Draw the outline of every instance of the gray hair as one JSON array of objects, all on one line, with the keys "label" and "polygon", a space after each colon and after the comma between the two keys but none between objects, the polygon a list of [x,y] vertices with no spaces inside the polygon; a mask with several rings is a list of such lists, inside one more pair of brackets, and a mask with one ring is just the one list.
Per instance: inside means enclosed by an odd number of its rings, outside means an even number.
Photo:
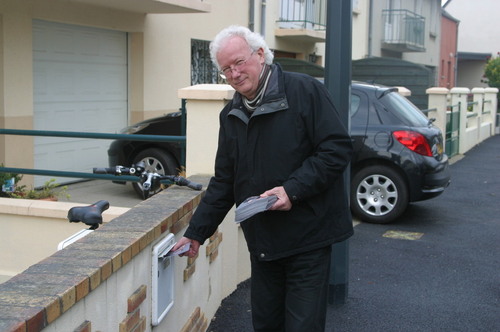
[{"label": "gray hair", "polygon": [[223,44],[228,38],[236,36],[242,37],[247,43],[249,47],[252,51],[256,51],[260,48],[264,48],[264,56],[266,64],[272,64],[274,55],[261,35],[255,32],[253,32],[247,28],[242,26],[233,25],[224,29],[217,34],[214,39],[210,44],[210,54],[212,62],[220,69],[220,66],[217,60],[216,56]]}]

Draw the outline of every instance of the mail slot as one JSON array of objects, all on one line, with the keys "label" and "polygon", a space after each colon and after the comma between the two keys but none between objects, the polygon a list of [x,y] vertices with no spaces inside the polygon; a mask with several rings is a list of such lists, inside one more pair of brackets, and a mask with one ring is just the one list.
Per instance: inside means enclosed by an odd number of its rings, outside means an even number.
[{"label": "mail slot", "polygon": [[159,325],[173,305],[174,301],[174,256],[165,256],[175,244],[175,239],[173,234],[168,234],[167,236],[153,247],[152,256],[152,325],[155,326]]}]

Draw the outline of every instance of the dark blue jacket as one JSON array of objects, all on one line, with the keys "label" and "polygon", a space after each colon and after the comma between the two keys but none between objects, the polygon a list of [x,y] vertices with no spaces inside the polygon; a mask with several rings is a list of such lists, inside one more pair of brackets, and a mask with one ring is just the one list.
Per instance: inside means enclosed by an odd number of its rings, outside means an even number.
[{"label": "dark blue jacket", "polygon": [[283,186],[293,205],[290,211],[265,211],[241,223],[250,253],[256,255],[262,260],[272,260],[323,247],[348,238],[353,232],[351,216],[348,204],[348,196],[344,189],[343,173],[350,160],[352,153],[351,139],[336,110],[324,85],[310,76],[294,73],[282,72],[279,66],[273,65],[273,73],[263,103],[250,115],[244,108],[238,93],[220,114],[219,142],[215,165],[215,174],[209,184],[206,194],[195,212],[184,236],[203,242],[213,234],[234,203],[239,204],[248,197],[258,195],[276,186]]}]

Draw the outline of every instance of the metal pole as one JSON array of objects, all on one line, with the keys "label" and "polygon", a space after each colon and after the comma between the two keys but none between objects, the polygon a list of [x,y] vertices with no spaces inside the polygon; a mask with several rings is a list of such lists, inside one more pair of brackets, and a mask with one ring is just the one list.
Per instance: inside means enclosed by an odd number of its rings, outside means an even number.
[{"label": "metal pole", "polygon": [[[351,0],[332,0],[327,2],[326,50],[325,69],[325,85],[332,95],[334,104],[347,128],[350,128],[349,117],[351,82],[352,24],[352,13]],[[343,304],[347,301],[348,287],[348,279],[349,275],[348,267],[349,251],[348,240],[334,244],[332,248],[332,254],[328,300],[330,304]],[[344,174],[345,194],[349,196],[350,173],[348,168]]]},{"label": "metal pole", "polygon": [[126,134],[97,133],[89,132],[80,132],[60,131],[38,130],[7,129],[0,128],[0,134],[13,135],[36,136],[56,137],[102,139],[120,139],[132,141],[152,141],[156,142],[160,141],[165,142],[179,142],[183,143],[187,140],[185,136],[152,135]]}]

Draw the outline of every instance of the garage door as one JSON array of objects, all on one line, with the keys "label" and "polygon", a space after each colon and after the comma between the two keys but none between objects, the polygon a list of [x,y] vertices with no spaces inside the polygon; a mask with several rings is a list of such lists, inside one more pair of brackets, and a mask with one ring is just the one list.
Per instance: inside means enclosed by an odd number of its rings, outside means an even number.
[{"label": "garage door", "polygon": [[[126,33],[108,30],[40,21],[33,21],[34,130],[43,130],[115,133],[127,125],[127,38]],[[34,166],[38,169],[84,172],[91,173],[93,167],[107,167],[107,151],[110,141],[97,139],[34,137]],[[77,179],[35,176],[35,186],[39,186],[51,178],[55,178],[58,183],[67,183]]]}]

